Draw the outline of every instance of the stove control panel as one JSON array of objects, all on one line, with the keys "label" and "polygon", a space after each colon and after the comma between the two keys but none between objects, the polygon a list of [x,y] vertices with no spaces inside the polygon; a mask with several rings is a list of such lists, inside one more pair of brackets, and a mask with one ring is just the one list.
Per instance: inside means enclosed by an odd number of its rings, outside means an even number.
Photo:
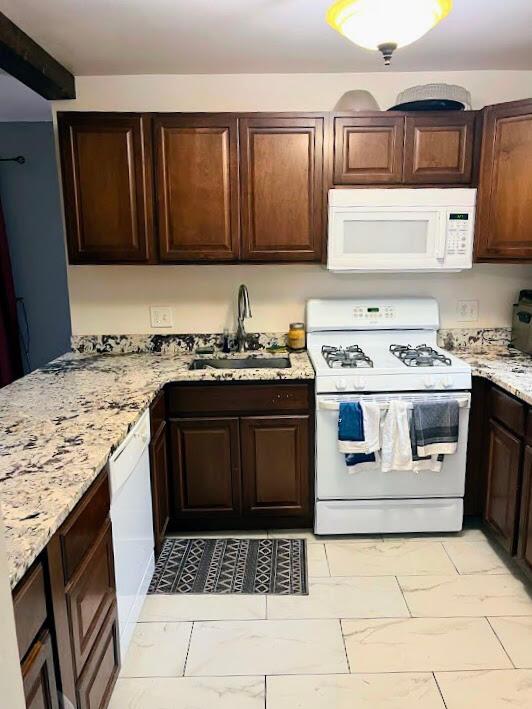
[{"label": "stove control panel", "polygon": [[380,324],[393,321],[396,316],[396,311],[394,305],[386,305],[378,306],[373,304],[371,305],[357,304],[353,309],[353,314],[355,321],[370,324]]}]

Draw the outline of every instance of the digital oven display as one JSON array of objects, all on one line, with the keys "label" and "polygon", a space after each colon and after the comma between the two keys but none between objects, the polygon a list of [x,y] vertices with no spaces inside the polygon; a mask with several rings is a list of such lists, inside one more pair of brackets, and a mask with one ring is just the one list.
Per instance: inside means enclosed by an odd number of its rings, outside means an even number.
[{"label": "digital oven display", "polygon": [[378,313],[380,312],[380,308],[376,307],[368,307],[367,310],[368,313]]},{"label": "digital oven display", "polygon": [[470,218],[468,213],[452,213],[448,216],[450,220],[462,220],[466,221]]}]

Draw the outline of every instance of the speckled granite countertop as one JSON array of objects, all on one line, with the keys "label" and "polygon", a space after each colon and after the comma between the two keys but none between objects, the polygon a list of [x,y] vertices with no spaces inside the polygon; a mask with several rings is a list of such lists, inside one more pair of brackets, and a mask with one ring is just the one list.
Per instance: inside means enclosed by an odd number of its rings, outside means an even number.
[{"label": "speckled granite countertop", "polygon": [[[0,499],[5,524],[11,586],[14,587],[95,479],[113,451],[121,444],[130,429],[164,385],[171,382],[305,380],[314,379],[314,371],[306,353],[290,354],[291,367],[284,369],[202,370],[190,371],[188,367],[195,354],[159,355],[145,352],[144,354],[65,355],[0,391]],[[266,352],[255,352],[252,356],[271,357]]]},{"label": "speckled granite countertop", "polygon": [[532,357],[510,347],[492,347],[480,353],[472,353],[456,350],[454,354],[470,364],[472,368],[472,375],[485,377],[502,388],[531,405],[532,405]]}]

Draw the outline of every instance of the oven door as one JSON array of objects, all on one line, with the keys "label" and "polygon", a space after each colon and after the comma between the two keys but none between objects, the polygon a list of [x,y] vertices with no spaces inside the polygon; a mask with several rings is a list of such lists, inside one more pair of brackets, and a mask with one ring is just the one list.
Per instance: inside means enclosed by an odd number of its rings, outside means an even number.
[{"label": "oven door", "polygon": [[404,399],[413,402],[417,399],[427,400],[427,393],[391,396],[385,395],[363,396],[343,395],[337,396],[317,395],[316,427],[316,496],[318,500],[360,500],[383,499],[463,497],[464,491],[470,396],[468,392],[450,392],[448,393],[436,393],[430,398],[445,399],[458,399],[460,403],[458,448],[455,454],[445,456],[440,472],[391,471],[383,473],[376,464],[370,470],[365,466],[358,472],[356,466],[351,473],[345,463],[345,456],[338,451],[337,437],[338,427],[338,404],[342,401],[361,401],[366,399],[385,403],[393,398]]},{"label": "oven door", "polygon": [[339,207],[331,206],[329,210],[328,269],[334,271],[406,271],[441,270],[445,265],[446,241],[446,211],[436,207],[431,208],[421,207],[406,208],[390,207]]}]

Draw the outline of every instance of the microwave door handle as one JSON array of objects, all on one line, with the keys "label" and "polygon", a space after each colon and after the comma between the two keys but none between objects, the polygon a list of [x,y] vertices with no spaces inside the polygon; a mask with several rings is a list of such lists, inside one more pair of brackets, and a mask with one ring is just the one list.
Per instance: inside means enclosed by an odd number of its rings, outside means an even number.
[{"label": "microwave door handle", "polygon": [[436,259],[442,261],[445,259],[446,246],[446,242],[447,236],[446,230],[442,224],[440,215],[438,214],[436,224],[437,234],[435,251]]}]

